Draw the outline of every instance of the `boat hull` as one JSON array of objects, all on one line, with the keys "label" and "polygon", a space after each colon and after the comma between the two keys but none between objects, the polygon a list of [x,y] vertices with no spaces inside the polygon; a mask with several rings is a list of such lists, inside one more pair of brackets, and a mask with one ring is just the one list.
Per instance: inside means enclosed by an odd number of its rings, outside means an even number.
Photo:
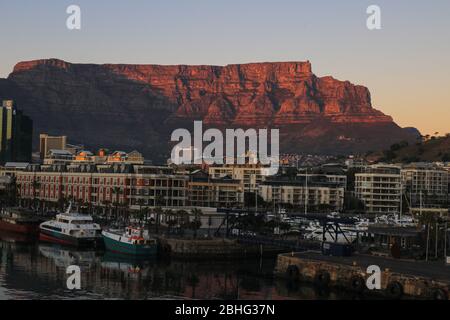
[{"label": "boat hull", "polygon": [[118,253],[127,255],[144,257],[142,256],[152,256],[156,255],[157,251],[157,245],[138,245],[121,242],[104,235],[103,234],[104,243],[107,250]]},{"label": "boat hull", "polygon": [[102,237],[79,238],[70,236],[57,232],[41,229],[40,232],[39,238],[41,241],[60,244],[69,246],[80,247],[99,247],[102,243]]},{"label": "boat hull", "polygon": [[2,220],[0,220],[0,230],[17,233],[24,234],[32,236],[37,236],[39,232],[39,225],[38,223],[34,224],[23,224],[17,223],[19,224],[7,222]]}]

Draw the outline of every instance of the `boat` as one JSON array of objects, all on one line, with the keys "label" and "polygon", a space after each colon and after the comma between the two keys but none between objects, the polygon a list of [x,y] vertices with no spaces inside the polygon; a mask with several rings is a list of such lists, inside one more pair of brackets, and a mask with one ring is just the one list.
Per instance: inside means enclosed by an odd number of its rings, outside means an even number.
[{"label": "boat", "polygon": [[148,236],[148,232],[144,232],[143,228],[137,227],[127,227],[124,231],[111,229],[102,231],[103,239],[107,250],[123,254],[138,256],[154,256],[157,252],[157,243],[156,239],[151,238]]},{"label": "boat", "polygon": [[28,211],[24,209],[20,208],[3,208],[0,212],[0,230],[29,235],[30,236],[37,236],[39,232],[39,224],[43,222],[39,217],[35,216],[32,211]]},{"label": "boat", "polygon": [[90,215],[71,212],[71,203],[66,211],[67,212],[57,214],[55,219],[45,222],[40,225],[40,234],[39,238],[41,241],[73,246],[80,247],[96,247],[102,243],[101,228],[99,224],[95,223]]}]

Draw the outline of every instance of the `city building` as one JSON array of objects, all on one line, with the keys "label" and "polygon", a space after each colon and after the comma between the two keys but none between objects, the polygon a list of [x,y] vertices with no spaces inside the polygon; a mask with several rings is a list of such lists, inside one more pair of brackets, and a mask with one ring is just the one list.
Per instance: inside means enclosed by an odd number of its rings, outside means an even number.
[{"label": "city building", "polygon": [[11,100],[4,100],[0,109],[0,163],[13,162],[31,162],[32,146],[32,138],[33,124],[31,119],[16,108],[15,102]]},{"label": "city building", "polygon": [[401,172],[402,178],[402,184],[411,206],[414,207],[418,207],[421,205],[425,207],[436,207],[443,206],[448,207],[449,177],[448,171],[431,163],[414,163],[403,167]]},{"label": "city building", "polygon": [[43,133],[44,134],[40,134],[39,138],[40,144],[40,148],[39,146],[41,160],[43,160],[47,157],[48,153],[52,150],[66,150],[67,142],[67,137],[65,136],[51,136],[47,134]]},{"label": "city building", "polygon": [[50,149],[47,153],[45,158],[43,160],[43,164],[49,165],[56,164],[68,164],[74,161],[75,157],[74,156],[70,151],[61,149]]},{"label": "city building", "polygon": [[137,210],[142,207],[182,207],[186,205],[186,192],[188,177],[174,174],[171,168],[163,167],[123,164],[102,164],[98,165],[87,163],[75,163],[68,165],[29,165],[26,170],[16,172],[16,179],[21,199],[36,200],[55,204],[67,200],[71,200],[93,206],[112,206],[116,205],[125,206],[133,210]]},{"label": "city building", "polygon": [[243,165],[230,165],[210,166],[208,170],[209,170],[209,175],[213,178],[218,178],[229,177],[234,180],[238,180],[243,186],[245,192],[257,192],[259,185],[268,177],[270,172],[270,168],[257,164],[245,164]]},{"label": "city building", "polygon": [[400,167],[396,166],[379,164],[365,167],[362,172],[355,174],[355,196],[363,202],[367,213],[384,214],[399,213],[401,202],[401,193],[402,195]]},{"label": "city building", "polygon": [[188,193],[188,204],[193,207],[212,207],[219,208],[238,207],[242,207],[244,200],[243,186],[240,181],[232,179],[228,176],[220,178],[212,178],[205,173],[198,171],[191,174],[188,185],[187,195]]},{"label": "city building", "polygon": [[259,194],[265,202],[273,203],[275,205],[289,204],[293,206],[302,207],[302,211],[306,204],[307,212],[339,211],[343,209],[345,188],[336,183],[328,182],[326,178],[322,177],[308,177],[308,181],[303,177],[290,178],[286,177],[274,177],[263,181],[259,187]]}]

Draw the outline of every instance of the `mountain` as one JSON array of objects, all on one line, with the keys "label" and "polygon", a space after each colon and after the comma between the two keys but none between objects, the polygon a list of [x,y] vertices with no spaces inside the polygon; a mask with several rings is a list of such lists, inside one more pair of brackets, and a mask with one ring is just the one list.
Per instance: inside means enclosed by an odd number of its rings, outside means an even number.
[{"label": "mountain", "polygon": [[373,108],[369,90],[365,87],[328,77],[318,77],[313,74],[310,62],[251,63],[222,66],[177,66],[106,64],[102,65],[86,64],[74,64],[55,59],[19,62],[7,79],[0,81],[0,99],[12,98],[35,121],[35,133],[66,134],[74,143],[83,143],[90,148],[105,147],[128,150],[137,149],[153,160],[162,161],[169,155],[169,141],[172,130],[181,127],[192,127],[192,120],[203,120],[206,127],[231,128],[280,128],[281,152],[340,154],[382,149],[398,141],[414,141],[417,135],[411,129],[405,130],[394,123],[392,118]]}]

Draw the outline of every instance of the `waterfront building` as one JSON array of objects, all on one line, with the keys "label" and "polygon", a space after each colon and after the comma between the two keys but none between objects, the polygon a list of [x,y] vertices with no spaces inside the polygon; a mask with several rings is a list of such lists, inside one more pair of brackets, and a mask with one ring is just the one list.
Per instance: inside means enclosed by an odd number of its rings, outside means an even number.
[{"label": "waterfront building", "polygon": [[308,177],[308,183],[305,178],[300,176],[295,178],[281,177],[273,177],[262,182],[259,188],[259,195],[267,202],[276,204],[288,204],[302,208],[306,205],[308,212],[335,211],[343,210],[345,188],[336,183],[329,182],[325,177]]},{"label": "waterfront building", "polygon": [[345,189],[347,189],[347,176],[342,174],[329,174],[315,173],[309,174],[305,173],[301,173],[296,176],[305,179],[307,178],[312,180],[325,179],[328,183],[333,183]]},{"label": "waterfront building", "polygon": [[55,204],[68,199],[88,205],[95,206],[121,205],[136,211],[142,207],[182,207],[186,205],[186,190],[188,177],[174,174],[171,168],[165,167],[124,164],[105,164],[97,165],[89,163],[75,163],[68,165],[31,165],[24,171],[17,172],[17,182],[21,199],[38,200]]},{"label": "waterfront building", "polygon": [[26,162],[7,162],[4,166],[0,167],[0,176],[8,176],[15,177],[17,172],[26,170],[29,167],[30,163]]},{"label": "waterfront building", "polygon": [[244,189],[242,183],[238,180],[234,180],[228,176],[220,178],[212,178],[205,173],[201,172],[196,172],[190,175],[187,192],[188,196],[188,204],[193,207],[212,207],[219,208],[238,207],[242,207],[244,200]]},{"label": "waterfront building", "polygon": [[440,207],[438,206],[448,207],[449,177],[448,171],[431,163],[414,163],[404,167],[401,172],[403,187],[410,202],[412,207],[418,207],[421,205],[427,207]]},{"label": "waterfront building", "polygon": [[258,192],[258,186],[268,177],[270,172],[270,168],[263,166],[259,164],[244,164],[242,165],[232,165],[210,166],[208,170],[209,170],[209,175],[213,178],[218,178],[229,177],[234,180],[238,180],[243,186],[245,192]]},{"label": "waterfront building", "polygon": [[32,135],[33,125],[32,120],[17,109],[14,101],[10,100],[4,100],[0,109],[0,163],[13,162],[31,162],[32,144]]},{"label": "waterfront building", "polygon": [[365,206],[365,211],[368,213],[382,214],[399,213],[400,207],[402,189],[401,186],[401,180],[400,167],[391,165],[378,164],[378,165],[367,166],[363,170],[363,172],[355,174],[355,196],[363,202]]}]

